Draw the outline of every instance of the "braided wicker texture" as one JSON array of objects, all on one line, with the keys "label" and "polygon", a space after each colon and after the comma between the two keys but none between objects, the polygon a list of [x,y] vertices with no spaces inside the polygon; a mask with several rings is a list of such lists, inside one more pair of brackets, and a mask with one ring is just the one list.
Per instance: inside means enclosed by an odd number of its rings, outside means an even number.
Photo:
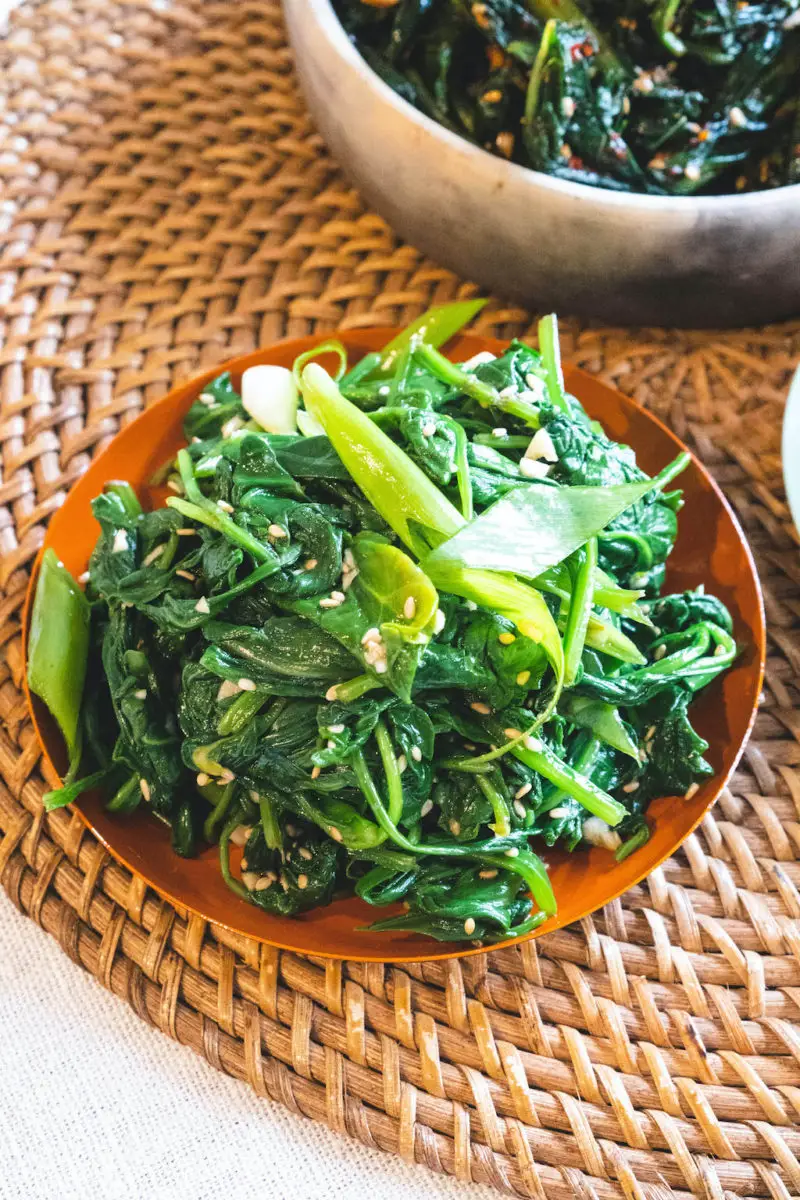
[{"label": "braided wicker texture", "polygon": [[[789,368],[800,355],[800,324],[733,335],[628,332],[566,326],[568,354],[651,407],[698,450],[734,503],[753,542],[764,584],[771,633],[767,681],[756,731],[730,789],[679,854],[635,890],[577,926],[513,950],[405,969],[314,961],[238,940],[163,903],[120,867],[68,811],[42,814],[39,755],[21,698],[19,616],[29,570],[47,519],[93,454],[146,404],[199,368],[288,334],[408,320],[429,304],[474,291],[397,241],[346,185],[311,128],[295,86],[277,2],[43,0],[19,8],[0,52],[7,105],[0,119],[0,257],[1,334],[0,631],[6,654],[0,676],[0,878],[13,903],[57,938],[67,954],[155,1026],[260,1093],[363,1141],[445,1172],[538,1200],[787,1198],[800,1192],[800,555],[780,485],[779,428]],[[480,318],[479,329],[504,336],[531,328],[531,314],[494,302]]]}]

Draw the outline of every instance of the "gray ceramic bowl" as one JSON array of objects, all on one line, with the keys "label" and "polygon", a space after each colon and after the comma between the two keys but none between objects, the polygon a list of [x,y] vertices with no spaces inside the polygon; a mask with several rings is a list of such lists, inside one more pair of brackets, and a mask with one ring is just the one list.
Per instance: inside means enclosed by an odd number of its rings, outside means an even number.
[{"label": "gray ceramic bowl", "polygon": [[800,367],[798,367],[789,391],[784,421],[782,444],[782,455],[785,483],[789,507],[798,530],[800,530]]},{"label": "gray ceramic bowl", "polygon": [[300,79],[317,126],[340,164],[372,205],[406,238],[440,263],[498,293],[536,307],[595,316],[611,322],[737,326],[788,317],[800,312],[800,185],[760,193],[692,199],[621,194],[557,180],[495,157],[442,128],[396,95],[370,69],[349,41],[328,0],[283,0]]}]

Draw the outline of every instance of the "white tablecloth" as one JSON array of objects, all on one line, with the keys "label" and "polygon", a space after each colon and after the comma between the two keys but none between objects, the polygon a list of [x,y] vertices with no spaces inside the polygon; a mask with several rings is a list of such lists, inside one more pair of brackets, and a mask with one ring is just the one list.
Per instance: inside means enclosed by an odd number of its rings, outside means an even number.
[{"label": "white tablecloth", "polygon": [[490,1188],[464,1185],[337,1135],[268,1101],[259,1100],[246,1085],[218,1073],[192,1052],[143,1024],[130,1009],[69,960],[47,934],[17,912],[0,891],[0,1200],[236,1200],[246,1197],[288,1200],[427,1200],[498,1200]]}]

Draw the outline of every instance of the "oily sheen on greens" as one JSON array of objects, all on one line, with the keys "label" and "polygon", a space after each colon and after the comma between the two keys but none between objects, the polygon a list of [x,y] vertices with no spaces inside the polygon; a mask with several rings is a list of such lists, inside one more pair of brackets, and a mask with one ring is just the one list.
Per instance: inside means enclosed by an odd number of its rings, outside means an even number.
[{"label": "oily sheen on greens", "polygon": [[[656,796],[682,796],[711,774],[689,708],[695,694],[735,660],[731,620],[722,603],[702,591],[662,596],[666,560],[675,539],[682,494],[670,486],[685,464],[684,455],[651,480],[637,465],[632,449],[609,440],[563,387],[554,317],[540,324],[540,352],[516,340],[501,355],[453,365],[437,348],[480,307],[473,302],[432,310],[382,352],[350,365],[342,347],[336,382],[310,355],[296,363],[301,396],[297,433],[265,431],[247,412],[227,375],[219,376],[193,405],[185,421],[187,446],[166,469],[171,498],[145,513],[131,488],[112,482],[93,504],[100,531],[84,596],[46,554],[36,601],[39,628],[49,630],[30,645],[31,681],[70,732],[73,757],[65,786],[48,796],[50,808],[74,800],[86,787],[104,786],[110,809],[123,816],[142,803],[170,826],[175,853],[187,856],[218,842],[222,875],[234,893],[272,913],[294,915],[354,892],[379,912],[373,930],[415,930],[448,941],[487,942],[527,933],[557,909],[540,848],[557,845],[577,853],[590,842],[622,858],[649,838],[647,803]],[[74,644],[70,626],[89,630],[76,698]],[[74,646],[59,664],[58,644]],[[231,845],[244,845],[240,866]]]},{"label": "oily sheen on greens", "polygon": [[772,188],[800,182],[800,8],[797,0],[421,0],[333,0],[342,24],[371,68],[402,97],[448,129],[495,154],[562,179],[617,190],[681,196]]}]

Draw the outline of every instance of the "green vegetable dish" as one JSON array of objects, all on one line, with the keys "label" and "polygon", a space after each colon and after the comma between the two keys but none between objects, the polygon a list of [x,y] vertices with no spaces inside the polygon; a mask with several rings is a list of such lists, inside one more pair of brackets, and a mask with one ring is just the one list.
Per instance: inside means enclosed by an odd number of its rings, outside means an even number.
[{"label": "green vegetable dish", "polygon": [[528,0],[332,0],[345,29],[373,70],[398,94],[445,127],[492,152],[528,167],[563,179],[623,191],[684,195],[756,190],[800,183],[800,0]]},{"label": "green vegetable dish", "polygon": [[[731,619],[722,603],[702,591],[661,595],[682,497],[672,484],[688,462],[684,453],[652,479],[639,470],[632,449],[611,441],[564,388],[555,317],[540,324],[540,351],[513,340],[498,358],[486,353],[455,366],[437,348],[474,316],[482,302],[462,302],[431,311],[384,348],[351,366],[341,344],[329,341],[285,368],[257,366],[244,373],[241,397],[224,373],[195,402],[184,420],[187,445],[161,473],[171,491],[165,505],[145,513],[128,483],[111,481],[92,506],[101,528],[83,593],[50,551],[43,559],[29,642],[29,681],[50,707],[66,734],[72,762],[63,787],[45,798],[53,809],[100,785],[120,818],[143,803],[171,827],[174,851],[185,857],[218,842],[221,873],[234,893],[273,914],[297,914],[353,893],[377,908],[402,902],[400,915],[380,916],[373,930],[411,930],[444,940],[489,943],[529,932],[557,910],[546,866],[534,848],[602,846],[621,860],[649,840],[648,801],[661,795],[691,796],[712,772],[689,714],[692,698],[736,658]],[[336,382],[314,359],[339,355]],[[233,866],[232,844],[245,846],[241,868]]]}]

